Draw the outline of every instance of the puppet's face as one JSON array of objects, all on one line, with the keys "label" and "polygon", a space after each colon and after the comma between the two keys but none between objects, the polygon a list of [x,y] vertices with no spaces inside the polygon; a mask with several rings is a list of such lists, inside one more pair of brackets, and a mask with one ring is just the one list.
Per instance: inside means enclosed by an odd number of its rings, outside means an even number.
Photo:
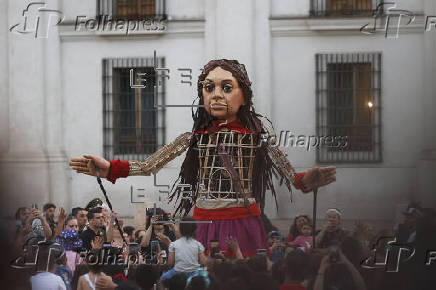
[{"label": "puppet's face", "polygon": [[239,85],[237,79],[233,76],[231,72],[225,70],[220,67],[217,67],[208,73],[205,79],[203,89],[203,97],[205,106],[210,105],[210,107],[206,107],[206,111],[213,117],[220,120],[225,120],[228,122],[234,121],[237,117],[237,113],[240,107],[245,104],[242,90]]}]

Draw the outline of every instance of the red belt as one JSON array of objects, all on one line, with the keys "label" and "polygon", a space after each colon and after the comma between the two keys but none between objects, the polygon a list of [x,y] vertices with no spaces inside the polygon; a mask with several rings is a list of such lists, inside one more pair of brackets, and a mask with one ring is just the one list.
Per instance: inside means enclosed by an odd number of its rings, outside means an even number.
[{"label": "red belt", "polygon": [[245,207],[234,207],[214,209],[206,209],[200,208],[196,206],[194,207],[193,216],[196,220],[229,220],[236,219],[247,218],[251,216],[260,216],[261,214],[256,202],[249,205],[249,210]]}]

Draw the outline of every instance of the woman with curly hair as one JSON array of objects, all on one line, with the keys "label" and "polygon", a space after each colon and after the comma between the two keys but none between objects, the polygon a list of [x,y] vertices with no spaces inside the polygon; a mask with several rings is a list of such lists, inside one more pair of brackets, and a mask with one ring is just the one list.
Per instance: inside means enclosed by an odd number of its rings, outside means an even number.
[{"label": "woman with curly hair", "polygon": [[287,240],[288,243],[292,242],[297,236],[302,235],[301,229],[303,225],[308,224],[312,224],[311,218],[307,215],[299,215],[295,217],[293,222],[290,228]]}]

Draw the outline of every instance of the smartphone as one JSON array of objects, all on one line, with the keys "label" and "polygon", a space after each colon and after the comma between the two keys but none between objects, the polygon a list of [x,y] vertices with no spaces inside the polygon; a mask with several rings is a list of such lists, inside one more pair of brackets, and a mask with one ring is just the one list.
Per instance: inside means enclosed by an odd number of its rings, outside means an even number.
[{"label": "smartphone", "polygon": [[104,242],[103,244],[103,248],[110,248],[112,246],[110,242]]},{"label": "smartphone", "polygon": [[139,244],[137,243],[129,243],[129,253],[132,254],[137,253],[139,249]]},{"label": "smartphone", "polygon": [[212,257],[216,256],[214,255],[219,252],[220,248],[219,241],[217,240],[211,240],[210,243],[210,256]]},{"label": "smartphone", "polygon": [[156,255],[158,254],[159,242],[160,241],[154,240],[150,242],[151,251],[152,255]]}]

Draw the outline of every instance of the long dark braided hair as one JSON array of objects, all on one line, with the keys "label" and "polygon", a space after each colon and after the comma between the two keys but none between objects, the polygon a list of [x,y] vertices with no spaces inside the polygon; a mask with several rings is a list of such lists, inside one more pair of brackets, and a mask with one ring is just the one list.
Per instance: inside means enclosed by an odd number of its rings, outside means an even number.
[{"label": "long dark braided hair", "polygon": [[[249,78],[244,65],[239,63],[237,60],[218,59],[209,61],[204,67],[202,72],[199,76],[197,86],[199,105],[204,105],[203,92],[203,84],[205,79],[209,72],[218,67],[230,72],[236,79],[242,91],[245,102],[239,109],[237,113],[237,118],[240,124],[249,129],[255,136],[254,140],[256,144],[262,144],[256,150],[252,179],[253,185],[253,194],[261,209],[263,214],[265,203],[265,194],[267,189],[271,190],[277,206],[276,194],[272,180],[273,175],[278,178],[279,174],[267,152],[267,146],[266,142],[259,142],[262,134],[269,134],[270,132],[265,128],[260,119],[262,116],[255,112],[252,101],[253,95]],[[197,197],[199,173],[199,165],[197,141],[196,138],[191,138],[190,145],[180,171],[179,178],[172,188],[169,200],[172,201],[174,197],[177,201],[182,195],[181,189],[176,186],[177,183],[184,184],[190,184],[193,194],[192,200],[186,199],[181,199],[176,211],[186,216],[196,202]],[[209,128],[212,124],[213,117],[208,113],[204,107],[199,107],[192,115],[194,121],[193,130],[193,135],[197,130]]]}]

